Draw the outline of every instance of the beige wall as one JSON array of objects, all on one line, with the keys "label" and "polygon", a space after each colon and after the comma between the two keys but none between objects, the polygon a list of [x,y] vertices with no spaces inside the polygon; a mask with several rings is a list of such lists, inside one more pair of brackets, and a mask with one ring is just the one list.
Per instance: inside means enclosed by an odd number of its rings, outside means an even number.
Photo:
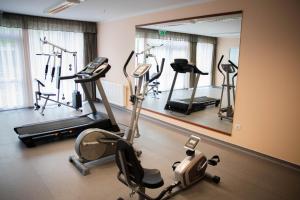
[{"label": "beige wall", "polygon": [[[226,63],[228,61],[229,57],[230,48],[235,48],[233,47],[239,48],[240,44],[240,38],[229,38],[219,37],[218,39],[217,37],[217,41],[216,60],[216,64],[218,63],[222,55],[224,55],[223,62],[224,63]],[[223,78],[222,76],[218,70],[216,70],[215,77],[216,85],[221,87]]]},{"label": "beige wall", "polygon": [[[300,110],[298,104],[300,97],[300,78],[299,54],[300,50],[299,37],[300,33],[299,18],[299,0],[217,0],[209,3],[135,17],[117,21],[99,23],[99,55],[108,57],[113,68],[108,74],[107,79],[115,82],[126,83],[121,68],[130,51],[134,49],[135,25],[166,20],[241,10],[243,11],[239,69],[237,88],[236,111],[233,125],[240,124],[240,129],[233,128],[232,137],[186,125],[191,129],[227,142],[300,165],[300,135],[299,116]],[[133,61],[129,67],[133,70]],[[178,123],[173,120],[167,120],[171,122]]]}]

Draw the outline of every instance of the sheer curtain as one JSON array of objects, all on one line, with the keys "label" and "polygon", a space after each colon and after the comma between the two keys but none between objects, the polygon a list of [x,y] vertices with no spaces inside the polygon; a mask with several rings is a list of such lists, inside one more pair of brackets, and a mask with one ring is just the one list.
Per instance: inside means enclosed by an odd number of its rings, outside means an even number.
[{"label": "sheer curtain", "polygon": [[[42,56],[34,55],[37,53],[49,53],[50,49],[46,47],[42,49],[39,38],[46,36],[49,41],[67,49],[73,50],[78,52],[77,60],[78,71],[83,67],[84,61],[88,62],[96,57],[97,49],[97,43],[95,43],[97,34],[97,24],[94,22],[90,22],[71,20],[58,19],[25,15],[4,12],[0,14],[0,110],[15,108],[33,106],[33,94],[36,89],[36,84],[33,80],[37,78],[44,82],[44,71],[47,58]],[[74,88],[74,81],[63,81],[61,86],[62,92],[69,102],[71,95]],[[68,71],[69,64],[73,63],[73,56],[64,53],[62,67],[62,75],[69,75],[74,73],[74,71]],[[50,63],[49,75],[46,81],[48,92],[56,93],[55,82],[51,83],[49,78],[53,64],[53,59]]]},{"label": "sheer curtain", "polygon": [[[136,37],[136,52],[141,52],[146,48],[146,44],[153,45],[157,46],[162,44],[164,45],[151,50],[151,54],[156,55],[159,66],[163,57],[167,60],[165,60],[164,68],[163,72],[159,79],[160,84],[158,88],[162,91],[170,90],[175,72],[173,70],[170,65],[174,60],[176,58],[184,58],[189,60],[190,55],[189,54],[189,42],[182,40],[170,40],[158,39],[146,38]],[[189,84],[189,74],[179,74],[175,85],[175,89],[179,89],[188,88]],[[153,58],[148,58],[146,62],[152,64],[150,71],[150,75],[156,72],[156,64]],[[137,58],[139,63],[143,63],[144,59],[143,55],[141,55]]]},{"label": "sheer curtain", "polygon": [[214,45],[210,43],[203,42],[199,42],[197,43],[196,60],[197,66],[201,71],[210,73],[207,75],[201,75],[198,83],[198,87],[201,86],[207,86],[211,85],[212,75],[213,56]]},{"label": "sheer curtain", "polygon": [[229,58],[234,64],[238,65],[239,57],[239,48],[235,47],[231,48],[230,47]]},{"label": "sheer curtain", "polygon": [[10,28],[0,27],[0,92],[0,109],[3,110],[15,108],[32,106],[32,97],[30,87],[30,72],[25,69],[25,64],[23,42],[22,33],[22,29],[18,28]]},{"label": "sheer curtain", "polygon": [[[54,65],[54,61],[53,56],[50,60],[47,77],[45,81],[45,66],[47,62],[48,56],[35,55],[38,53],[52,53],[52,47],[46,44],[44,45],[40,42],[40,38],[46,37],[48,41],[57,45],[70,51],[77,51],[77,69],[78,71],[84,67],[83,60],[83,33],[79,33],[58,31],[29,30],[29,41],[30,57],[32,77],[32,81],[33,91],[36,91],[37,85],[34,79],[38,79],[44,83],[46,87],[42,88],[43,92],[57,93],[56,82],[56,73],[52,83],[51,80],[51,70]],[[62,57],[61,76],[71,75],[75,73],[73,63],[74,65],[74,59],[72,54],[67,53],[63,53]],[[71,101],[72,97],[72,93],[75,87],[75,84],[73,80],[62,80],[60,87],[60,97],[65,97],[65,101]],[[55,66],[59,66],[59,59],[56,58]],[[69,67],[70,63],[73,69],[69,70]],[[78,85],[80,89],[82,88]],[[82,95],[84,93],[81,91]]]}]

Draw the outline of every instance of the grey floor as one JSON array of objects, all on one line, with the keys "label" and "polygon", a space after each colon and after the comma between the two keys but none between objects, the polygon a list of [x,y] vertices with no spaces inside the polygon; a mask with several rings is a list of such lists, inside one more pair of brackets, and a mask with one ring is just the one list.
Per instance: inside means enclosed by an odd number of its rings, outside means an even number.
[{"label": "grey floor", "polygon": [[[197,112],[194,112],[189,115],[184,115],[184,114],[167,110],[164,109],[170,91],[165,91],[158,95],[159,99],[153,98],[153,94],[148,94],[143,103],[143,107],[150,110],[180,119],[185,121],[195,123],[204,126],[212,128],[226,133],[231,134],[232,128],[232,123],[226,119],[220,120],[217,114],[219,108],[214,106],[209,106],[205,109]],[[221,88],[208,86],[206,87],[201,87],[197,88],[196,92],[195,97],[204,96],[220,99],[221,92]],[[172,99],[176,100],[177,99],[185,99],[190,97],[193,89],[179,89],[173,91]],[[226,106],[226,95],[222,105],[222,106]]]},{"label": "grey floor", "polygon": [[[28,123],[53,119],[64,118],[77,113],[67,108],[55,108],[45,110],[45,117],[41,117],[38,113],[28,109],[0,112],[0,199],[5,200],[45,200],[49,199],[62,200],[72,200],[76,199],[89,200],[113,200],[120,196],[130,200],[128,195],[130,191],[116,179],[117,169],[113,161],[99,166],[94,166],[91,170],[91,174],[84,177],[68,162],[68,157],[74,153],[74,139],[70,139],[38,146],[34,148],[26,148],[18,139],[14,132],[13,127]],[[300,193],[300,172],[225,146],[203,139],[198,148],[208,156],[219,154],[221,158],[221,162],[219,166],[208,170],[220,176],[222,182],[218,185],[204,181],[179,194],[174,198],[179,200],[194,199],[248,200],[259,199],[265,200],[294,199],[299,199]],[[172,183],[172,171],[170,166],[174,161],[181,160],[185,155],[183,146],[187,138],[187,134],[172,127],[152,120],[140,119],[141,138],[136,140],[135,146],[143,151],[141,162],[146,167],[160,169],[165,180],[165,186]],[[125,111],[113,109],[117,119],[120,123],[129,123],[129,114]],[[152,190],[150,194],[157,194],[160,190]]]}]

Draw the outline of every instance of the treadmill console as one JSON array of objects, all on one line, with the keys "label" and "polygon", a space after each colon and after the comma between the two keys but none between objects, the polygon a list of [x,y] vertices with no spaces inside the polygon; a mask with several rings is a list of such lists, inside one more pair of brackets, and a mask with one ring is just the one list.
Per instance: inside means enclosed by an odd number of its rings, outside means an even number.
[{"label": "treadmill console", "polygon": [[108,63],[108,59],[103,57],[98,57],[91,62],[81,71],[76,74],[77,79],[75,79],[75,83],[81,83],[95,81],[102,77],[105,77],[106,73],[110,70],[111,66]]},{"label": "treadmill console", "polygon": [[95,59],[86,66],[83,70],[78,73],[80,74],[84,74],[91,75],[95,72],[94,71],[98,70],[99,66],[103,65],[104,63],[108,63],[108,59],[104,57],[99,57]]},{"label": "treadmill console", "polygon": [[136,78],[138,78],[146,74],[149,70],[151,66],[151,64],[139,64],[133,73],[133,74],[132,76]]},{"label": "treadmill console", "polygon": [[191,150],[195,150],[195,148],[201,139],[199,137],[192,135],[191,135],[188,140],[184,146],[186,149]]}]

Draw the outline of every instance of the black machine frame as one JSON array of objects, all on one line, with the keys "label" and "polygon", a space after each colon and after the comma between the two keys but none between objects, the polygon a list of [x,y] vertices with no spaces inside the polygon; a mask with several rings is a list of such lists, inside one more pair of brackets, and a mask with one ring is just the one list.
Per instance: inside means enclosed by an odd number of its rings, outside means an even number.
[{"label": "black machine frame", "polygon": [[[166,105],[165,104],[165,109],[169,110],[183,113],[187,115],[191,114],[193,112],[199,111],[204,109],[208,106],[211,105],[215,105],[217,108],[221,100],[205,96],[195,98],[197,87],[200,77],[200,75],[208,75],[208,73],[203,72],[196,67],[195,65],[189,64],[187,60],[185,59],[175,59],[173,64],[171,62],[171,66],[175,72],[170,92],[169,93]],[[171,100],[174,89],[175,84],[177,79],[178,73],[191,73],[195,76],[192,94],[188,103],[186,101],[182,100]]]}]

